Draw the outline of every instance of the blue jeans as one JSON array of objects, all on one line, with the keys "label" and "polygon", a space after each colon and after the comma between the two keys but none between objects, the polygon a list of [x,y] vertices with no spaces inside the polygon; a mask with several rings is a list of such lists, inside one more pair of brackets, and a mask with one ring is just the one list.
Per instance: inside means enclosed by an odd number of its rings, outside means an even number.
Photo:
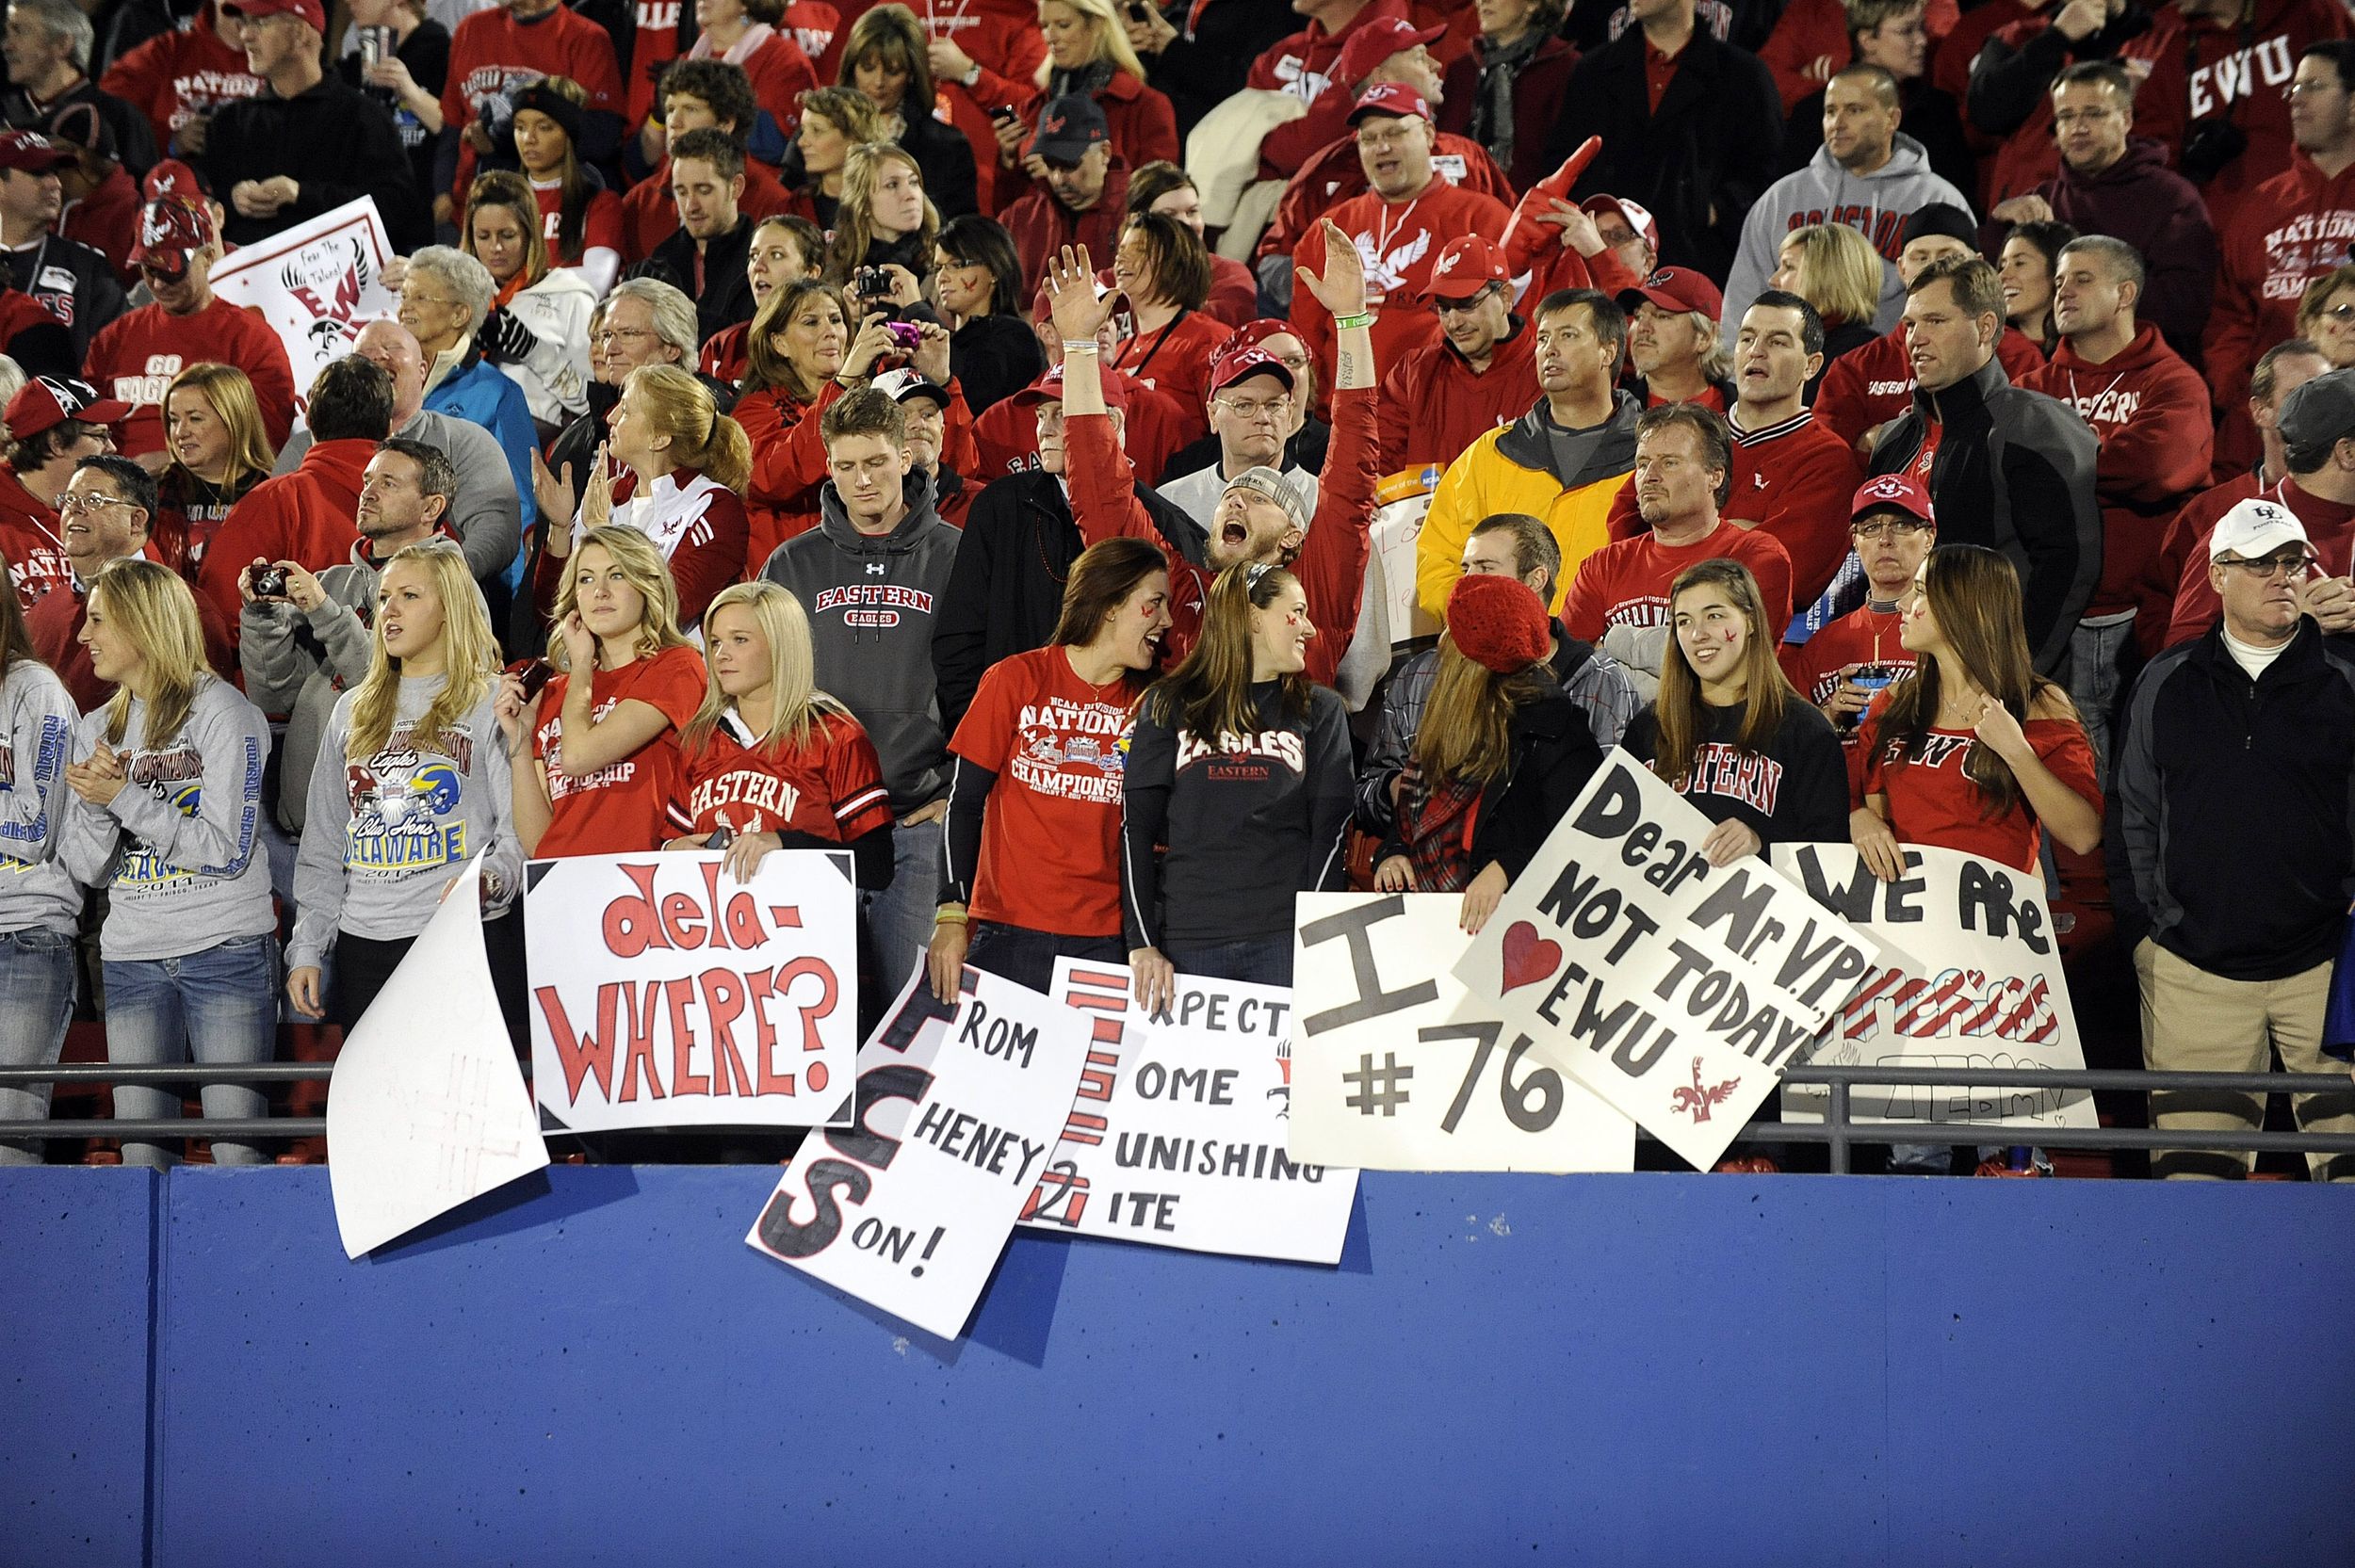
[{"label": "blue jeans", "polygon": [[2097,781],[2105,788],[2111,777],[2113,719],[2122,706],[2127,682],[2127,661],[2136,655],[2133,644],[2134,614],[2130,610],[2082,622],[2072,630],[2066,686],[2080,717],[2097,763]]},{"label": "blue jeans", "polygon": [[897,825],[894,830],[894,878],[888,888],[860,895],[873,956],[878,995],[860,1012],[877,1018],[926,956],[938,905],[943,849],[941,823],[937,821]]},{"label": "blue jeans", "polygon": [[[274,935],[237,937],[177,958],[104,963],[109,1060],[125,1064],[173,1063],[190,1059],[205,1064],[232,1065],[265,1061],[273,1054],[278,1006],[278,948]],[[261,1118],[268,1110],[263,1091],[244,1084],[203,1084],[200,1094],[206,1118]],[[183,1095],[173,1089],[119,1086],[114,1092],[116,1115],[128,1121],[177,1117]],[[171,1162],[171,1152],[162,1143],[123,1140],[123,1163],[162,1167]],[[214,1141],[213,1159],[219,1165],[259,1164],[265,1156],[253,1143]]]},{"label": "blue jeans", "polygon": [[1291,987],[1293,974],[1293,941],[1290,934],[1281,937],[1203,943],[1164,942],[1162,952],[1178,974],[1252,983]]},{"label": "blue jeans", "polygon": [[974,967],[1043,994],[1050,993],[1057,960],[1062,957],[1095,962],[1125,964],[1128,958],[1118,936],[1089,937],[1062,935],[997,923],[973,921],[966,959]]},{"label": "blue jeans", "polygon": [[[58,1061],[72,1012],[76,982],[73,934],[33,928],[0,935],[0,1065],[46,1067]],[[0,1087],[0,1121],[34,1121],[47,1118],[52,1085]],[[0,1165],[41,1164],[44,1150],[38,1140],[0,1141]]]}]

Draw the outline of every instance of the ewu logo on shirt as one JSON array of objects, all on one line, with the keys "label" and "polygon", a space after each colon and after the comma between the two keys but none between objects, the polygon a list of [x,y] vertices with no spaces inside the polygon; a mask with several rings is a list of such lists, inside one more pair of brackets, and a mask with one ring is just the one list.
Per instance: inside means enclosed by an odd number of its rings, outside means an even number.
[{"label": "ewu logo on shirt", "polygon": [[[1296,773],[1305,773],[1305,739],[1300,734],[1287,730],[1239,736],[1232,733],[1222,733],[1215,744],[1204,741],[1188,732],[1178,736],[1177,767],[1180,771],[1206,758],[1216,764],[1275,762]],[[1263,778],[1268,770],[1262,766],[1255,771]],[[1214,770],[1212,777],[1224,776]]]},{"label": "ewu logo on shirt", "polygon": [[888,628],[898,626],[901,608],[927,616],[933,611],[933,594],[920,590],[898,585],[853,583],[826,590],[817,595],[809,610],[814,616],[841,608],[846,625],[869,628]]},{"label": "ewu logo on shirt", "polygon": [[2191,73],[2189,79],[2190,114],[2195,119],[2209,116],[2229,105],[2253,98],[2261,89],[2278,93],[2291,81],[2295,69],[2290,40],[2284,33],[2242,48]]},{"label": "ewu logo on shirt", "polygon": [[172,380],[176,378],[183,366],[183,356],[176,354],[155,354],[148,356],[143,374],[112,378],[113,395],[117,399],[136,405],[161,405]]},{"label": "ewu logo on shirt", "polygon": [[1713,796],[1736,800],[1767,816],[1774,816],[1784,771],[1782,763],[1723,743],[1710,742],[1697,747],[1690,771],[1674,785],[1679,793],[1689,796]]},{"label": "ewu logo on shirt", "polygon": [[1903,737],[1892,736],[1883,747],[1882,759],[1884,767],[1904,763],[1939,768],[1957,758],[1966,755],[1975,742],[1973,736],[1931,734],[1924,736],[1919,751],[1910,757],[1905,755]]}]

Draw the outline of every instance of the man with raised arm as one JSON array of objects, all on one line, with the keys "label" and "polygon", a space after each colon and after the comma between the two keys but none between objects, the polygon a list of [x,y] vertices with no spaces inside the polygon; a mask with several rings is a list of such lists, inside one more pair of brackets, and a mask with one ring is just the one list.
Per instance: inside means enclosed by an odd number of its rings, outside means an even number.
[{"label": "man with raised arm", "polygon": [[[1272,467],[1251,467],[1226,482],[1206,548],[1207,567],[1178,559],[1171,561],[1173,626],[1166,642],[1172,658],[1183,658],[1199,634],[1202,606],[1216,572],[1253,561],[1285,566],[1299,578],[1319,635],[1308,645],[1307,673],[1315,682],[1331,686],[1358,619],[1377,478],[1376,382],[1363,261],[1355,246],[1327,220],[1322,276],[1300,269],[1299,281],[1333,316],[1337,338],[1332,437],[1314,513],[1291,481]],[[1048,266],[1048,283],[1055,329],[1063,340],[1066,463],[1075,520],[1087,544],[1122,534],[1160,542],[1160,532],[1134,495],[1134,478],[1107,417],[1096,334],[1117,299],[1097,299],[1088,251],[1065,249]]]}]

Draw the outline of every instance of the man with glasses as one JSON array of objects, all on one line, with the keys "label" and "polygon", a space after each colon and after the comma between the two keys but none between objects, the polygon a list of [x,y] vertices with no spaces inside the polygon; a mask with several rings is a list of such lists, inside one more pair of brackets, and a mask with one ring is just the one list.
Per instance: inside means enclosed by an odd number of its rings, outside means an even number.
[{"label": "man with glasses", "polygon": [[[26,632],[38,656],[57,672],[77,705],[87,712],[104,702],[112,688],[94,675],[89,654],[79,639],[87,615],[87,588],[108,562],[145,551],[157,507],[155,482],[141,466],[119,455],[103,453],[79,460],[59,504],[64,553],[71,569],[70,582],[34,606],[25,618]],[[226,623],[214,606],[200,598],[198,604],[204,655],[211,668],[227,678],[236,671],[236,650]]]},{"label": "man with glasses", "polygon": [[133,410],[120,431],[121,450],[156,474],[171,462],[164,442],[163,403],[171,380],[187,365],[210,362],[239,368],[251,383],[273,449],[286,444],[294,417],[295,391],[290,363],[282,340],[259,313],[219,298],[210,287],[208,271],[220,251],[209,214],[200,205],[174,197],[147,202],[130,258],[153,295],[153,302],[130,311],[97,332],[85,362],[86,376]]},{"label": "man with glasses", "polygon": [[1934,510],[1926,490],[1907,475],[1885,475],[1865,481],[1854,492],[1848,533],[1867,584],[1865,604],[1824,626],[1802,643],[1786,645],[1778,651],[1785,673],[1805,699],[1820,707],[1848,739],[1860,718],[1874,698],[1894,679],[1910,672],[1915,659],[1900,641],[1900,607],[1925,558],[1937,541]]},{"label": "man with glasses", "polygon": [[2216,457],[2219,470],[2244,466],[2257,456],[2257,437],[2244,409],[2250,368],[2260,352],[2297,334],[2297,312],[2307,283],[2329,273],[2348,258],[2347,235],[2355,234],[2355,42],[2335,40],[2314,44],[2299,58],[2289,90],[2288,115],[2296,151],[2294,163],[2249,194],[2238,224],[2218,230],[2223,237],[2221,267],[2203,340],[2203,366],[2219,416]]},{"label": "man with glasses", "polygon": [[1044,181],[999,180],[999,190],[1019,197],[1000,208],[999,218],[1013,238],[1021,267],[1021,298],[1030,299],[1038,292],[1049,260],[1064,246],[1086,247],[1094,255],[1113,256],[1125,218],[1129,168],[1111,149],[1106,116],[1094,98],[1082,92],[1052,100],[1044,109],[1027,152],[1043,161],[1047,171]]},{"label": "man with glasses", "polygon": [[[2300,384],[2283,398],[2278,422],[2287,477],[2257,496],[2281,507],[2298,520],[2317,560],[2317,573],[2297,583],[2299,608],[2331,635],[2355,634],[2355,585],[2349,585],[2350,567],[2355,567],[2355,371],[2333,371]],[[2168,641],[2174,643],[2205,634],[2221,611],[2215,574],[2195,558],[2178,592]]]},{"label": "man with glasses", "polygon": [[1421,295],[1439,327],[1439,340],[1410,351],[1389,372],[1382,391],[1387,416],[1381,433],[1380,467],[1385,474],[1447,464],[1481,436],[1511,422],[1526,411],[1538,392],[1530,330],[1513,311],[1513,288],[1504,257],[1486,237],[1471,234],[1450,240],[1437,257]]},{"label": "man with glasses", "polygon": [[[2197,187],[2168,167],[2165,146],[2152,139],[2134,137],[2135,78],[2115,60],[2089,60],[2071,65],[2053,82],[2051,96],[2060,164],[2059,172],[2026,194],[1998,204],[1991,216],[2002,224],[2046,220],[2063,221],[2082,233],[2112,235],[2133,247],[2146,261],[2149,274],[2138,315],[2155,324],[2177,351],[2195,354],[2214,296],[2217,265],[2217,237]],[[1997,228],[1989,253],[1999,251],[2004,230]]]},{"label": "man with glasses", "polygon": [[[2131,910],[2148,934],[2136,947],[2146,1067],[2152,1070],[2263,1073],[2276,1055],[2288,1073],[2343,1072],[2321,1053],[2333,967],[2355,887],[2355,810],[2350,810],[2349,779],[2355,776],[2355,655],[2301,611],[2298,586],[2315,565],[2306,531],[2286,508],[2262,497],[2236,504],[2210,536],[2208,573],[2221,610],[2206,633],[2153,660],[2135,686],[2116,784],[2131,879]],[[2165,1131],[2256,1130],[2265,1120],[2263,1095],[2203,1091],[2153,1091],[2151,1124]],[[2172,1149],[2152,1153],[2152,1174],[2179,1179],[2246,1177],[2254,1155]],[[2292,1099],[2296,1121],[2308,1131],[2355,1132],[2355,1095],[2343,1079],[2338,1091]],[[2355,1156],[2308,1156],[2313,1179],[2355,1179]]]},{"label": "man with glasses", "polygon": [[9,433],[0,455],[0,552],[5,554],[21,609],[28,612],[44,597],[73,582],[73,572],[57,508],[79,462],[114,450],[110,426],[128,412],[127,405],[102,399],[89,383],[66,378],[35,377],[15,393],[0,420]]},{"label": "man with glasses", "polygon": [[235,245],[251,245],[365,196],[373,197],[396,251],[404,252],[430,239],[424,196],[414,186],[410,158],[384,102],[323,71],[320,43],[328,26],[321,0],[234,0],[224,13],[243,18],[247,70],[267,84],[262,94],[220,106],[209,124],[198,162],[229,208],[223,237]]}]

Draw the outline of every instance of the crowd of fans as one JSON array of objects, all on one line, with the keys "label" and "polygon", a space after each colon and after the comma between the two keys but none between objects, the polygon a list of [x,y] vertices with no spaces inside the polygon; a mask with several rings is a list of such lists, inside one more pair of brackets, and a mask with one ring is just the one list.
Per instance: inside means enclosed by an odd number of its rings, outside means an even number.
[{"label": "crowd of fans", "polygon": [[[1908,844],[1964,849],[2046,877],[2130,932],[2150,1066],[2314,1070],[2346,1036],[2327,1016],[2355,869],[2355,17],[2328,0],[9,0],[0,109],[0,542],[14,593],[0,595],[0,1062],[54,1062],[78,1004],[121,1062],[265,1059],[282,1014],[349,1026],[382,988],[463,862],[481,856],[484,936],[511,1030],[524,1037],[523,863],[547,856],[723,847],[738,875],[777,847],[842,846],[854,856],[869,1017],[912,975],[949,997],[966,962],[1043,989],[1061,955],[1130,963],[1148,1000],[1182,973],[1289,984],[1295,894],[1348,886],[1454,894],[1476,930],[1611,746],[1628,746],[1717,824],[1702,848],[1720,865],[1784,841],[1852,841],[1876,876],[1903,877]],[[300,390],[274,331],[209,284],[221,257],[366,194],[395,244],[398,307]],[[2187,1133],[2251,1125],[2257,1096],[2155,1096],[2154,1125]],[[2165,1174],[2243,1174],[2247,1157],[2180,1150],[2153,1161]],[[2355,1130],[2348,1095],[2299,1101],[2308,1127]],[[205,1087],[207,1116],[255,1115],[258,1091]],[[45,1115],[46,1091],[0,1087],[0,1121]],[[122,1087],[119,1116],[172,1116],[176,1096]],[[214,1139],[216,1162],[264,1159],[259,1143]]]}]

